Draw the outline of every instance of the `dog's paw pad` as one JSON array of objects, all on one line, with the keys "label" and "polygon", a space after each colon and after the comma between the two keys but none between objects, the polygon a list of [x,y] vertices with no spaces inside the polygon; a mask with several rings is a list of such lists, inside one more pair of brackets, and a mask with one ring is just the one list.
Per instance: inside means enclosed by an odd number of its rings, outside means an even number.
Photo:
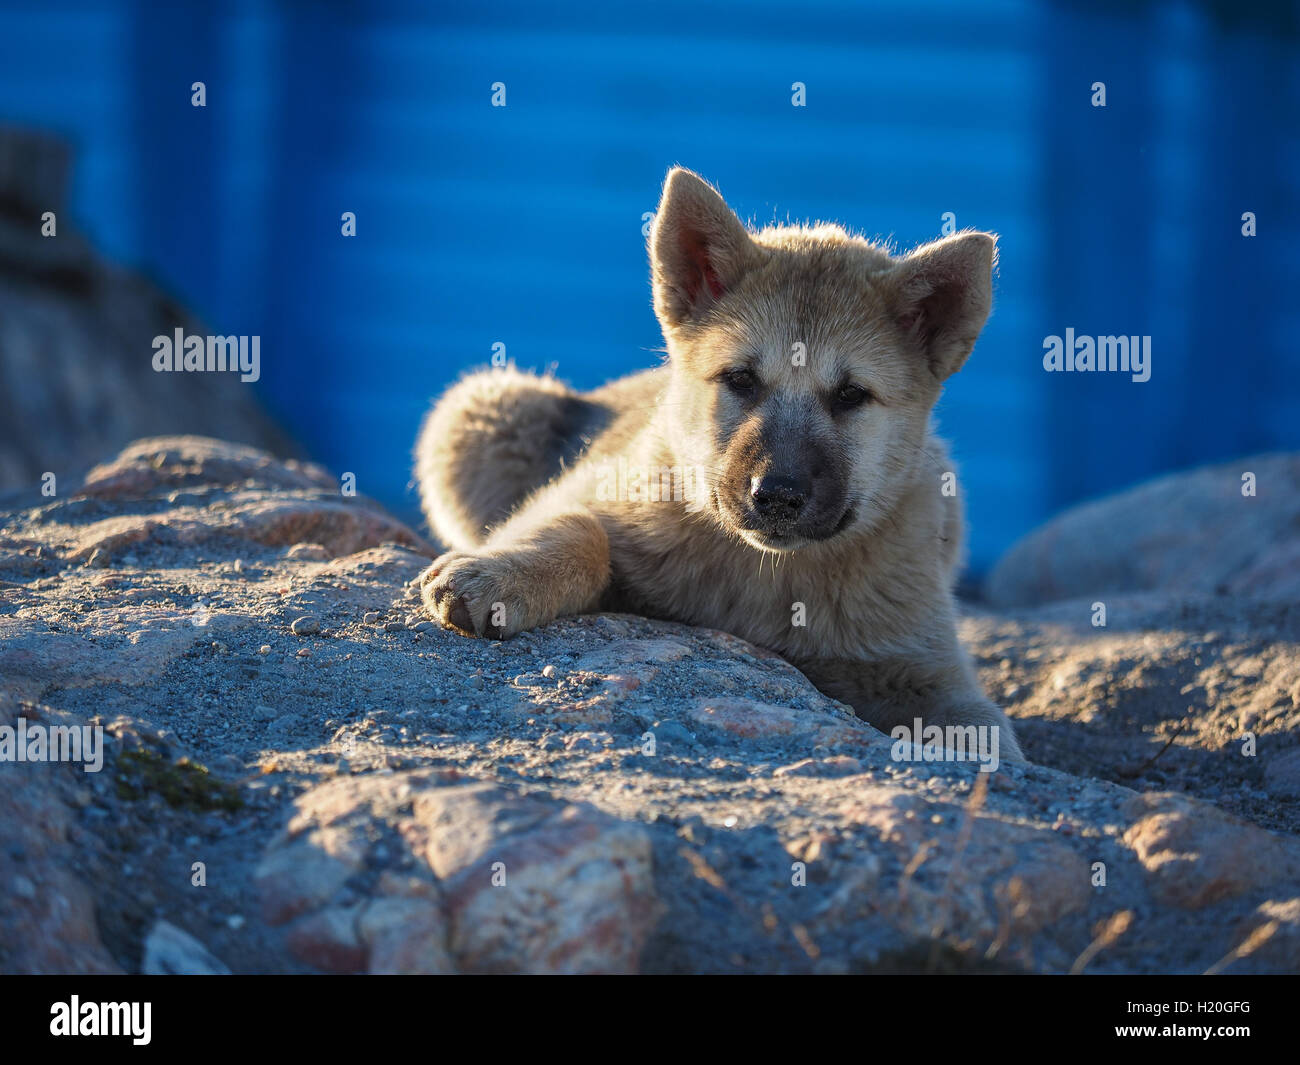
[{"label": "dog's paw pad", "polygon": [[450,594],[443,597],[439,605],[445,623],[452,628],[469,635],[477,635],[475,626],[468,602],[463,594],[452,598]]}]

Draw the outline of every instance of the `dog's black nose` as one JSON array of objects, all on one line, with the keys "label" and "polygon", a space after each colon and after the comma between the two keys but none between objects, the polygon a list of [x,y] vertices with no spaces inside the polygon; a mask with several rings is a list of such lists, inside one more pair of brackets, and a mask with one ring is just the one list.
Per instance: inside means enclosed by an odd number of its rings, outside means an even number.
[{"label": "dog's black nose", "polygon": [[798,517],[807,500],[809,492],[807,483],[787,477],[765,475],[751,479],[751,499],[756,512],[764,518],[775,521],[793,521]]}]

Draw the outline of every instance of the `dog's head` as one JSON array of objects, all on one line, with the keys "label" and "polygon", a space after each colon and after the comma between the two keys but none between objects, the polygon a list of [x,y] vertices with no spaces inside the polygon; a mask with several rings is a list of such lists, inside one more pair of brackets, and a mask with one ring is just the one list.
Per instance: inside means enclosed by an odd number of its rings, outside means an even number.
[{"label": "dog's head", "polygon": [[697,467],[703,479],[703,503],[725,527],[760,549],[782,552],[874,525],[891,510],[923,450],[930,414],[943,381],[965,362],[989,313],[996,237],[972,231],[944,238],[899,259],[836,226],[780,227],[749,233],[714,188],[688,170],[671,170],[649,240],[655,310],[664,330],[672,366],[668,402],[672,441],[682,462]]}]

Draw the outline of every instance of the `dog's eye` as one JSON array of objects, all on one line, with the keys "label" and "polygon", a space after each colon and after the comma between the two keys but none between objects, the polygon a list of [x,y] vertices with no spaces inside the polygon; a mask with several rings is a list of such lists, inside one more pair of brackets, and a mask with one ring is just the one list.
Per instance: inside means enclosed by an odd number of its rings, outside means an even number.
[{"label": "dog's eye", "polygon": [[860,406],[870,398],[870,394],[867,390],[856,385],[848,384],[837,390],[834,396],[834,406],[836,410],[848,410]]},{"label": "dog's eye", "polygon": [[730,371],[723,375],[723,379],[728,388],[734,393],[740,396],[749,396],[754,392],[757,386],[757,380],[752,372],[742,369]]}]

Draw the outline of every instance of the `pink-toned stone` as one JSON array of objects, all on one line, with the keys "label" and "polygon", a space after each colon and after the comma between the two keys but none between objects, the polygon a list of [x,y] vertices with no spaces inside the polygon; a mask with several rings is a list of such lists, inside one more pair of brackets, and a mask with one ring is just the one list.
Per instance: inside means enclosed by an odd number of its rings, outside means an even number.
[{"label": "pink-toned stone", "polygon": [[361,937],[359,924],[363,903],[349,906],[332,906],[306,914],[290,926],[286,934],[286,944],[297,958],[323,971],[341,973],[358,972],[366,967],[367,949]]},{"label": "pink-toned stone", "polygon": [[[416,770],[391,775],[335,779],[304,794],[284,835],[270,847],[257,875],[265,915],[274,924],[294,919],[287,938],[296,955],[314,966],[332,971],[437,972],[632,972],[639,968],[640,952],[661,911],[653,883],[650,840],[644,828],[582,805],[523,795],[485,783],[453,783],[453,773]],[[356,910],[349,878],[371,859],[378,824],[405,847],[406,861],[391,853],[362,910]]]},{"label": "pink-toned stone", "polygon": [[1151,891],[1166,904],[1195,909],[1274,884],[1294,885],[1300,881],[1300,841],[1275,834],[1236,819],[1209,805],[1169,794],[1143,794],[1129,801],[1123,811],[1135,821],[1124,834],[1123,842],[1132,849],[1146,873]]},{"label": "pink-toned stone", "polygon": [[359,928],[361,937],[369,949],[368,971],[373,974],[450,974],[457,970],[448,946],[448,928],[437,900],[402,897],[383,897],[369,903],[361,916]]},{"label": "pink-toned stone", "polygon": [[689,718],[698,725],[745,739],[804,737],[809,749],[815,746],[833,747],[846,745],[862,748],[886,742],[882,734],[862,723],[825,712],[794,709],[742,698],[719,698],[698,701],[689,711]]}]

